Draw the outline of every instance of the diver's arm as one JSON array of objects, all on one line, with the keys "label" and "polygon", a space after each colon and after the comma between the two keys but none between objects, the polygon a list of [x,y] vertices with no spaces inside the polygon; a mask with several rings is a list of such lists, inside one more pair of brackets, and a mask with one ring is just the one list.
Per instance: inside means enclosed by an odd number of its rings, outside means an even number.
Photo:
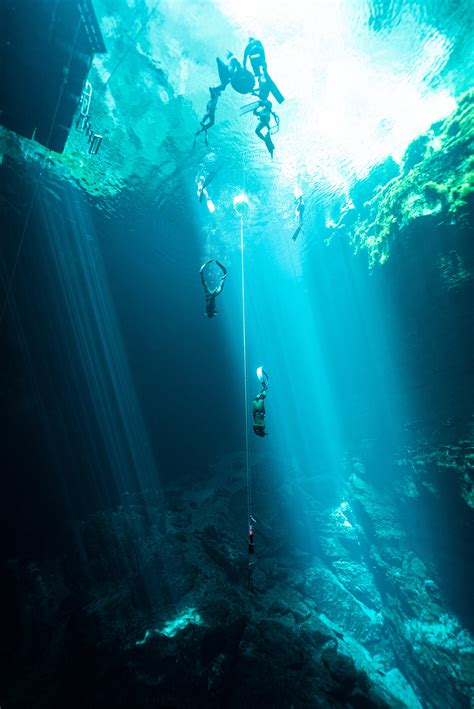
[{"label": "diver's arm", "polygon": [[227,271],[223,264],[216,260],[216,263],[223,273],[223,276],[221,276],[221,280],[223,280],[225,279],[227,275]]},{"label": "diver's arm", "polygon": [[210,291],[205,280],[204,271],[210,262],[211,261],[208,261],[201,266],[200,271],[200,276],[202,284],[205,290],[206,294]]}]

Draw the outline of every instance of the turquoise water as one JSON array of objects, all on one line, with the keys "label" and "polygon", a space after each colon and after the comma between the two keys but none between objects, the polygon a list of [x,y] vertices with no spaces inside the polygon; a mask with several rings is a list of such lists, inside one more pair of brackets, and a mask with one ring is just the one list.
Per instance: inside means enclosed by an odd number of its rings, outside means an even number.
[{"label": "turquoise water", "polygon": [[[450,119],[471,84],[474,59],[470,2],[294,2],[95,0],[94,5],[108,53],[95,57],[89,76],[93,86],[92,118],[105,137],[98,156],[88,156],[82,135],[72,130],[63,155],[52,154],[2,128],[1,201],[3,233],[0,276],[5,298],[1,379],[5,517],[2,536],[8,616],[3,642],[10,680],[4,694],[15,707],[72,706],[245,706],[250,700],[271,706],[386,706],[468,707],[472,680],[472,411],[473,297],[471,103],[464,97],[465,117]],[[251,33],[264,42],[270,74],[284,95],[273,160],[255,134],[256,117],[239,111],[250,99],[227,89],[220,98],[208,145],[194,137],[217,75],[215,58],[231,50],[240,58]],[[228,271],[215,318],[207,318],[199,269],[208,259],[218,259]],[[253,435],[251,404],[261,388],[256,371],[262,365],[269,376],[264,438]],[[304,227],[296,240],[295,196],[305,200]],[[215,210],[195,194],[202,175]],[[256,555],[247,554],[249,521],[255,530]],[[241,217],[233,205],[239,193],[249,202]],[[254,594],[248,594],[249,559],[253,564]]]}]

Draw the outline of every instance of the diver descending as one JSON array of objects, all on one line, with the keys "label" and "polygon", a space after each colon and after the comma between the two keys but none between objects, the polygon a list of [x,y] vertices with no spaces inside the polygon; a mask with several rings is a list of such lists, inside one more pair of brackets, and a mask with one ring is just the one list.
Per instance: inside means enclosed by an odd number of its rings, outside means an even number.
[{"label": "diver descending", "polygon": [[206,200],[206,204],[208,209],[211,214],[214,213],[216,208],[207,190],[207,186],[211,180],[203,176],[205,175],[200,175],[197,180],[197,195],[200,203],[202,203],[204,197]]},{"label": "diver descending", "polygon": [[217,106],[218,100],[222,90],[222,87],[209,87],[210,98],[206,107],[206,113],[200,123],[201,127],[195,134],[194,145],[195,145],[197,137],[204,132],[205,134],[205,143],[207,147],[209,145],[208,138],[208,131],[215,123],[215,113]]},{"label": "diver descending", "polygon": [[295,218],[298,224],[298,226],[292,237],[294,242],[303,229],[303,220],[305,208],[305,204],[303,195],[300,191],[295,198]]},{"label": "diver descending", "polygon": [[265,399],[267,394],[269,377],[262,367],[257,368],[257,376],[262,386],[261,392],[256,396],[252,403],[252,410],[254,423],[253,428],[254,433],[258,436],[261,437],[268,435],[265,431]]},{"label": "diver descending", "polygon": [[221,269],[223,275],[221,276],[219,285],[213,289],[209,288],[206,279],[206,272],[208,272],[210,266],[214,261],[213,259],[209,260],[201,266],[200,273],[201,281],[205,292],[206,306],[206,313],[209,319],[215,316],[217,313],[215,302],[218,295],[222,292],[227,274],[227,270],[225,268],[219,261],[215,260],[216,265]]},{"label": "diver descending", "polygon": [[[253,112],[254,115],[258,117],[259,121],[255,130],[256,134],[265,144],[273,160],[274,145],[271,139],[271,132],[270,123],[272,115],[274,116],[278,126],[279,122],[278,117],[272,112],[272,103],[268,100],[260,100],[257,107]],[[265,127],[267,131],[265,135],[261,132]]]}]

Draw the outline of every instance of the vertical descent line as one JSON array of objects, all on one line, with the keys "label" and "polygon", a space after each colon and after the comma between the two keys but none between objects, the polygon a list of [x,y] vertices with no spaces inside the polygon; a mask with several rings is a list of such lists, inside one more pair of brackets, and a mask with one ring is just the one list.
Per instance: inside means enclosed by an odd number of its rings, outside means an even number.
[{"label": "vertical descent line", "polygon": [[252,496],[250,470],[249,441],[249,426],[248,403],[248,387],[247,364],[246,324],[245,289],[245,264],[243,214],[240,214],[240,237],[241,259],[241,279],[242,301],[242,325],[243,347],[243,362],[244,384],[245,420],[245,439],[246,461],[247,497],[248,519],[250,523],[252,512]]}]

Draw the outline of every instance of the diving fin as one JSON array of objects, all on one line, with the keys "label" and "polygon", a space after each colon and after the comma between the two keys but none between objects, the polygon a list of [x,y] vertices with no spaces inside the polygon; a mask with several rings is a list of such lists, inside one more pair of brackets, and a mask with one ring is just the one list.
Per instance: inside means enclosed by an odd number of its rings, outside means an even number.
[{"label": "diving fin", "polygon": [[223,62],[220,58],[216,57],[216,61],[218,69],[219,78],[221,82],[221,86],[224,90],[230,81],[230,73],[227,64]]},{"label": "diving fin", "polygon": [[302,226],[298,226],[298,227],[294,233],[292,237],[292,239],[294,242],[302,231]]},{"label": "diving fin", "polygon": [[270,133],[267,133],[267,134],[264,139],[267,149],[270,154],[272,159],[273,159],[273,154],[275,147],[271,139]]},{"label": "diving fin", "polygon": [[265,73],[265,80],[267,84],[270,91],[278,103],[281,104],[285,100],[283,96],[271,78],[268,74],[269,73]]},{"label": "diving fin", "polygon": [[258,380],[259,380],[265,390],[268,387],[269,377],[265,370],[264,371],[263,366],[259,366],[256,371]]}]

